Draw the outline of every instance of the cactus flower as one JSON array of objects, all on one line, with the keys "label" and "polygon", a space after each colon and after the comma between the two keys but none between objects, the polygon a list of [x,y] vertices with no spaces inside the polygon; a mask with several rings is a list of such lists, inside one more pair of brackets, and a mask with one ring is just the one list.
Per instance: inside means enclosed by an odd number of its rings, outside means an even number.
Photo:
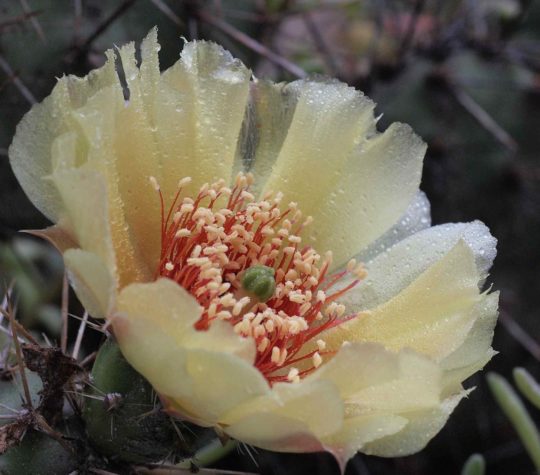
[{"label": "cactus flower", "polygon": [[[498,295],[481,290],[495,254],[495,240],[481,222],[430,226],[429,203],[419,189],[425,145],[405,124],[393,124],[383,133],[377,132],[373,101],[341,82],[316,78],[284,84],[258,79],[240,62],[216,44],[202,41],[186,43],[178,62],[162,73],[159,67],[156,29],[142,42],[140,65],[132,43],[107,53],[106,65],[83,78],[61,77],[50,96],[30,110],[19,125],[9,153],[13,170],[29,198],[55,225],[36,233],[52,241],[62,253],[71,284],[92,316],[107,319],[125,357],[155,388],[170,413],[260,448],[289,452],[330,451],[342,466],[358,451],[381,456],[400,456],[420,451],[442,427],[460,400],[468,393],[461,384],[492,357],[491,341],[497,315]],[[118,54],[124,74],[119,75],[114,65]]]}]

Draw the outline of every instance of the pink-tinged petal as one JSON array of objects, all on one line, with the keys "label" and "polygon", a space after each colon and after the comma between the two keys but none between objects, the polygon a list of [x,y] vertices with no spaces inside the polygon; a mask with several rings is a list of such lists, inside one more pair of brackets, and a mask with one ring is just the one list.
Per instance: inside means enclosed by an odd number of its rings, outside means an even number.
[{"label": "pink-tinged petal", "polygon": [[408,420],[404,417],[392,414],[375,414],[346,418],[340,431],[334,435],[323,439],[325,450],[329,451],[336,459],[343,474],[348,461],[358,452],[362,450],[366,445],[379,439],[398,433],[408,424]]},{"label": "pink-tinged petal", "polygon": [[69,249],[79,247],[77,241],[69,231],[67,225],[57,224],[41,230],[24,230],[24,232],[46,240],[54,246],[61,253],[62,253]]}]

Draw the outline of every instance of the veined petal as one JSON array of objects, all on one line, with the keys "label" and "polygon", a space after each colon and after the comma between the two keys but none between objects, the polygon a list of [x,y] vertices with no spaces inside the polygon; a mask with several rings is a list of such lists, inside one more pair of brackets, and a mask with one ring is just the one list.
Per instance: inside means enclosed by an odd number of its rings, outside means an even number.
[{"label": "veined petal", "polygon": [[[479,286],[485,278],[496,253],[496,240],[490,233],[488,228],[478,220],[470,223],[452,223],[435,226],[416,233],[396,244],[380,254],[366,264],[367,276],[364,281],[345,295],[341,300],[351,312],[371,309],[391,299],[413,282],[420,275],[446,254],[457,244],[459,240],[463,240],[472,251],[479,275]],[[338,284],[335,289],[344,287],[353,280],[349,277]]]},{"label": "veined petal", "polygon": [[[99,174],[106,182],[105,196],[109,204],[109,218],[111,231],[116,254],[121,286],[125,286],[128,282],[148,280],[151,274],[151,270],[144,260],[137,245],[137,241],[133,236],[133,230],[130,226],[125,210],[129,202],[128,193],[142,193],[139,189],[126,191],[125,187],[121,187],[120,170],[118,166],[118,155],[116,151],[117,129],[122,126],[117,123],[118,111],[125,108],[122,92],[119,84],[101,90],[89,99],[84,106],[72,112],[72,116],[82,131],[88,145],[87,160],[84,167]],[[146,186],[149,196],[153,198],[156,194],[147,181]],[[159,226],[154,232],[159,235]],[[78,211],[83,213],[88,211]]]},{"label": "veined petal", "polygon": [[[372,133],[375,125],[373,114],[374,103],[360,93],[342,83],[303,81],[298,86],[298,100],[288,130],[262,192],[279,191],[283,192],[285,202],[297,202],[305,215],[318,215],[317,211],[320,205],[339,184],[345,166],[354,148],[364,141],[367,135]],[[258,126],[264,129],[266,124],[262,121]],[[271,120],[268,125],[274,126]],[[313,193],[314,188],[318,193]]]},{"label": "veined petal", "polygon": [[153,108],[154,114],[152,121],[156,128],[156,135],[163,175],[160,182],[167,200],[175,193],[179,179],[189,176],[194,180],[186,189],[188,193],[196,194],[201,185],[223,178],[228,183],[231,179],[239,137],[248,99],[250,72],[240,61],[233,58],[230,53],[214,43],[202,41],[186,43],[181,55],[180,61],[163,73]]},{"label": "veined petal", "polygon": [[344,341],[370,341],[381,342],[388,348],[396,350],[408,347],[439,360],[451,353],[463,342],[475,319],[471,309],[479,299],[478,275],[472,251],[463,241],[459,241],[449,253],[423,273],[410,285],[395,297],[366,314],[362,314],[326,333],[325,338],[330,347],[336,348]]},{"label": "veined petal", "polygon": [[[53,173],[53,161],[54,155],[57,150],[53,145],[57,137],[67,133],[73,133],[70,113],[73,108],[80,107],[89,97],[102,88],[113,84],[116,79],[114,68],[114,61],[109,60],[103,67],[90,73],[84,78],[77,78],[73,76],[64,77],[60,79],[50,95],[41,103],[34,105],[30,111],[25,115],[19,124],[9,151],[10,162],[16,176],[28,197],[43,214],[56,223],[62,216],[63,207],[62,201],[52,182],[43,179]],[[77,140],[75,161],[84,161],[84,144]]]},{"label": "veined petal", "polygon": [[[161,173],[155,135],[145,100],[151,101],[151,97],[146,98],[148,78],[142,74],[142,63],[139,71],[135,57],[135,47],[132,42],[117,50],[121,60],[129,92],[129,99],[126,104],[117,104],[114,117],[112,141],[114,158],[108,163],[109,167],[114,168],[116,172],[110,171],[116,181],[115,185],[123,206],[124,219],[129,227],[131,241],[147,268],[152,270],[156,268],[159,256],[161,235],[160,230],[161,220],[159,196],[149,182],[149,177],[154,176],[160,181]],[[152,63],[157,61],[157,51],[152,55],[145,55],[144,61]]]},{"label": "veined petal", "polygon": [[[342,170],[340,179],[332,193],[311,213],[316,224],[306,229],[308,243],[319,249],[329,249],[333,251],[335,268],[344,265],[350,257],[355,255],[390,228],[404,212],[418,190],[424,153],[425,145],[412,131],[408,126],[401,124],[393,124],[383,134],[379,134],[357,147]],[[313,163],[312,168],[325,170],[319,164]]]},{"label": "veined petal", "polygon": [[427,444],[441,429],[447,421],[449,416],[462,398],[469,393],[463,390],[460,394],[447,398],[435,407],[424,410],[415,411],[403,415],[408,421],[402,430],[364,445],[362,452],[369,455],[375,455],[383,457],[397,457],[409,455],[417,452],[423,449]]}]

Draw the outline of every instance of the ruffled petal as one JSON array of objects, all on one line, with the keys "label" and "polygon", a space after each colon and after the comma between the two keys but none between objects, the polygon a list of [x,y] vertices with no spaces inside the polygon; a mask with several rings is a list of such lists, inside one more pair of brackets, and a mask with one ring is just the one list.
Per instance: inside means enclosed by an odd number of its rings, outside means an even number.
[{"label": "ruffled petal", "polygon": [[[319,206],[339,184],[345,166],[354,148],[364,141],[366,136],[373,131],[375,124],[373,115],[374,103],[358,92],[343,83],[331,82],[300,81],[297,85],[291,86],[298,97],[290,124],[280,124],[280,128],[288,125],[287,134],[284,138],[271,171],[264,185],[263,194],[269,191],[279,191],[284,193],[285,202],[295,201],[305,215],[314,215]],[[257,126],[264,130],[267,126],[276,126],[271,119],[268,123],[261,121]],[[264,158],[269,161],[268,152],[262,149]],[[260,161],[256,153],[255,162]],[[279,111],[279,106],[273,109]],[[256,179],[263,178],[256,175]]]},{"label": "ruffled petal", "polygon": [[[340,178],[333,192],[326,196],[311,213],[315,222],[306,229],[307,242],[320,250],[332,250],[334,257],[334,268],[344,265],[350,257],[357,254],[391,227],[404,212],[418,190],[425,147],[424,143],[412,132],[411,128],[403,124],[393,124],[382,134],[378,134],[357,147],[342,170]],[[317,183],[313,183],[310,194],[304,198],[309,202],[317,188]],[[325,170],[319,163],[314,163],[310,166],[316,170]],[[327,178],[321,174],[320,180]],[[288,183],[294,187],[297,183]],[[299,201],[302,210],[303,202]]]},{"label": "ruffled petal", "polygon": [[429,268],[404,290],[386,303],[339,326],[325,334],[325,338],[330,347],[336,348],[344,341],[368,341],[381,342],[388,348],[396,350],[408,347],[439,360],[451,353],[464,341],[476,318],[472,309],[479,299],[478,282],[479,278],[472,251],[463,241],[459,241],[449,253]]},{"label": "ruffled petal", "polygon": [[482,368],[496,353],[491,347],[494,333],[494,328],[496,324],[498,315],[498,308],[499,292],[494,292],[483,296],[479,303],[474,307],[473,312],[476,316],[476,320],[472,328],[463,343],[449,355],[441,361],[441,367],[445,370],[444,379],[444,384],[448,392],[455,392],[461,383],[463,381]]},{"label": "ruffled petal", "polygon": [[336,356],[307,379],[311,380],[332,382],[339,390],[345,404],[345,417],[343,425],[337,432],[323,439],[324,447],[333,453],[342,467],[358,451],[363,451],[367,444],[401,431],[409,424],[409,414],[426,411],[440,405],[442,389],[442,371],[432,360],[408,350],[393,352],[376,343],[351,343],[341,347]]},{"label": "ruffled petal", "polygon": [[118,298],[117,310],[112,319],[114,329],[123,353],[133,366],[146,377],[159,393],[172,402],[175,410],[206,425],[213,425],[217,423],[221,415],[247,400],[270,391],[268,384],[259,371],[253,368],[254,342],[236,335],[226,335],[222,326],[211,327],[207,332],[197,332],[193,325],[200,315],[201,309],[196,300],[181,287],[166,278],[147,284],[133,284],[123,289]]},{"label": "ruffled petal", "polygon": [[[12,168],[25,193],[39,210],[52,221],[56,222],[62,217],[63,207],[62,201],[53,183],[44,178],[53,173],[54,158],[57,152],[63,150],[56,141],[57,137],[67,133],[75,147],[70,162],[80,162],[84,160],[84,143],[76,138],[70,113],[73,108],[79,107],[92,95],[97,91],[112,84],[117,80],[113,61],[108,61],[103,67],[91,72],[83,79],[70,76],[61,78],[50,95],[42,102],[33,106],[20,122],[9,150],[9,155]],[[57,160],[56,165],[61,164],[61,160]]]},{"label": "ruffled petal", "polygon": [[[362,283],[345,294],[341,301],[349,311],[354,312],[371,309],[391,299],[413,282],[420,275],[446,254],[457,244],[459,240],[463,240],[472,251],[478,272],[479,286],[485,278],[496,253],[496,240],[490,233],[488,228],[478,220],[470,223],[445,224],[432,227],[414,234],[391,247],[377,256],[366,264],[367,276]],[[336,289],[345,287],[353,280],[349,278],[340,282]]]},{"label": "ruffled petal", "polygon": [[248,101],[250,71],[238,60],[233,58],[229,52],[212,42],[198,41],[185,44],[180,61],[163,73],[155,97],[152,120],[155,127],[156,141],[163,173],[160,182],[167,200],[175,193],[179,179],[189,176],[194,180],[186,189],[188,194],[196,194],[203,183],[212,183],[221,178],[230,182],[237,153],[237,146]]},{"label": "ruffled petal", "polygon": [[467,395],[466,390],[458,394],[446,399],[436,406],[428,409],[410,412],[403,415],[408,421],[404,428],[394,434],[376,440],[367,444],[362,448],[362,452],[369,455],[375,455],[383,457],[399,457],[413,454],[423,449],[427,444],[442,428],[457,405],[463,397]]},{"label": "ruffled petal", "polygon": [[326,381],[303,381],[297,384],[278,383],[273,386],[271,394],[254,399],[235,408],[221,419],[225,432],[230,436],[265,449],[291,452],[302,451],[300,452],[323,450],[319,439],[333,433],[341,427],[343,419],[343,405],[337,387]]}]

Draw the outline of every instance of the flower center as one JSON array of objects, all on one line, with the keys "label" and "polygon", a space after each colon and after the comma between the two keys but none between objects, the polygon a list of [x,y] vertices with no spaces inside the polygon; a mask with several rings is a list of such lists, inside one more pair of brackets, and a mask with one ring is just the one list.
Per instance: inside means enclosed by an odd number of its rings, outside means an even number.
[{"label": "flower center", "polygon": [[[335,301],[353,287],[366,275],[364,269],[352,259],[343,271],[328,275],[332,257],[329,251],[323,258],[311,247],[302,245],[302,230],[312,222],[311,217],[303,218],[295,202],[281,207],[282,193],[268,193],[258,202],[249,190],[254,178],[250,175],[239,174],[232,189],[225,186],[223,180],[203,186],[196,197],[182,197],[183,191],[190,178],[183,178],[168,213],[164,213],[164,200],[157,182],[152,176],[151,181],[160,196],[162,209],[161,244],[160,260],[155,277],[166,277],[175,281],[193,295],[203,308],[203,313],[195,325],[196,330],[205,331],[217,320],[228,321],[239,335],[255,340],[257,351],[255,365],[270,383],[281,381],[297,382],[322,364],[333,353],[325,350],[325,341],[319,338],[321,333],[355,316],[345,314],[345,307]],[[348,272],[356,277],[349,285],[338,291],[330,292],[331,287]]]}]

